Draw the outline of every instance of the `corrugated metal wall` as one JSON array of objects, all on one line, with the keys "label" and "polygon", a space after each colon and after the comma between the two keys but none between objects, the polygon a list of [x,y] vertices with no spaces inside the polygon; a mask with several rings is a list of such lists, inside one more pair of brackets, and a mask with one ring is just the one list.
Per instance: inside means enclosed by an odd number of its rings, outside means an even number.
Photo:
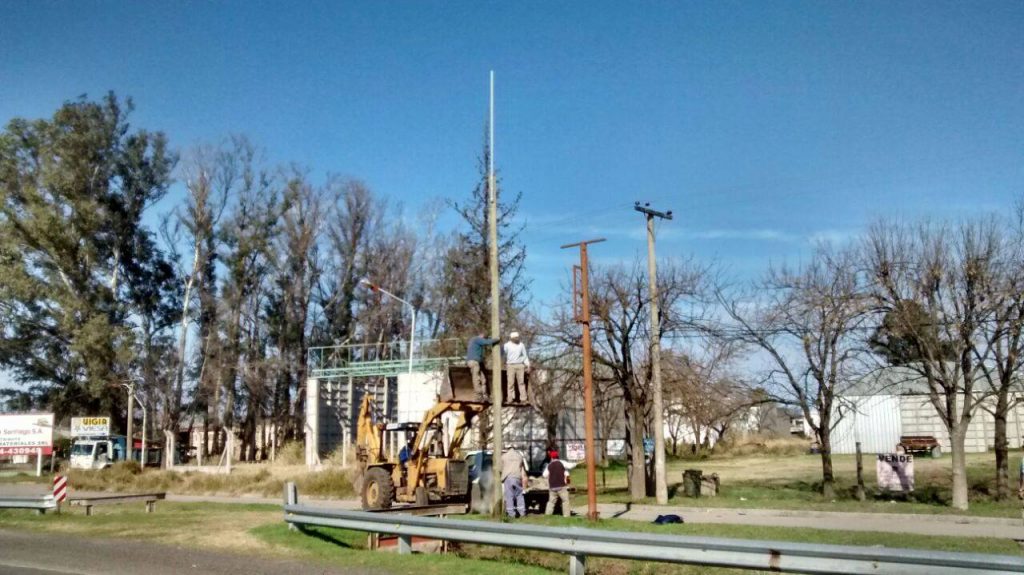
[{"label": "corrugated metal wall", "polygon": [[[888,396],[887,395],[843,397],[843,418],[833,431],[833,454],[853,454],[858,436],[862,444],[862,450],[867,453],[880,453],[893,451],[901,435],[913,435],[932,436],[938,440],[944,453],[950,453],[950,444],[947,431],[926,395]],[[991,450],[994,445],[994,419],[990,412],[995,403],[995,398],[988,398],[974,414],[966,439],[965,448],[968,453],[979,453]],[[1010,449],[1016,449],[1024,446],[1024,403],[1019,403],[1009,414],[1007,432]]]},{"label": "corrugated metal wall", "polygon": [[[904,417],[904,435],[933,435],[939,442],[945,454],[950,452],[950,444],[947,431],[926,396],[902,396],[901,406]],[[969,453],[982,453],[994,448],[994,419],[989,411],[994,405],[994,398],[989,398],[975,412],[968,430],[965,442],[965,451]],[[1021,447],[1021,431],[1024,431],[1024,406],[1019,405],[1009,413],[1007,435],[1011,449]]]},{"label": "corrugated metal wall", "polygon": [[856,452],[856,441],[861,441],[863,453],[888,453],[894,450],[901,434],[901,414],[899,397],[877,395],[848,397],[843,398],[845,404],[841,407],[842,417],[832,432],[832,448],[834,454],[852,454]]}]

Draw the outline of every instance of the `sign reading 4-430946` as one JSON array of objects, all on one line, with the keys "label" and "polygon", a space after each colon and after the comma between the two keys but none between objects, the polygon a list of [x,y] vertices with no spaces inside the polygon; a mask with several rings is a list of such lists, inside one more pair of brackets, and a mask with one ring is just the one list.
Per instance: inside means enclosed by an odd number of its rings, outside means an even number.
[{"label": "sign reading 4-430946", "polygon": [[53,432],[54,414],[0,414],[0,455],[43,454],[51,454],[53,447]]}]

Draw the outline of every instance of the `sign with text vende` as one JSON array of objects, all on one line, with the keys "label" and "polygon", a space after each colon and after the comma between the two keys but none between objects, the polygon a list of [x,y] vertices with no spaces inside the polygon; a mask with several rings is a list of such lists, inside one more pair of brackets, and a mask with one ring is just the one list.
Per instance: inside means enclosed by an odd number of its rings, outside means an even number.
[{"label": "sign with text vende", "polygon": [[51,454],[53,449],[53,430],[54,414],[0,414],[0,455],[36,455],[41,449],[43,454]]},{"label": "sign with text vende", "polygon": [[110,417],[74,417],[71,421],[71,437],[106,436],[110,434],[111,422]]},{"label": "sign with text vende", "polygon": [[902,453],[890,453],[888,454],[877,454],[876,469],[878,485],[879,489],[895,492],[911,492],[914,488],[914,474],[913,455]]}]

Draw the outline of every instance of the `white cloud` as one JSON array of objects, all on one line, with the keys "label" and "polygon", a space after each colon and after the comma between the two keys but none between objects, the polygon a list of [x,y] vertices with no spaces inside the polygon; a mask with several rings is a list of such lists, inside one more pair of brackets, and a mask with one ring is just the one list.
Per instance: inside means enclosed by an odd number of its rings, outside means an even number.
[{"label": "white cloud", "polygon": [[704,240],[739,240],[762,241],[773,241],[788,242],[799,241],[803,238],[798,235],[776,229],[769,228],[753,229],[741,229],[716,229],[695,231],[688,234],[689,238]]}]

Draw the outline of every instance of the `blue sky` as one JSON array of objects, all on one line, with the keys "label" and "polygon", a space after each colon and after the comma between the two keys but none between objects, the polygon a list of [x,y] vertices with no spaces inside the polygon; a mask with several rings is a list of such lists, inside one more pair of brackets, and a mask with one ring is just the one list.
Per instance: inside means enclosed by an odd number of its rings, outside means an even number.
[{"label": "blue sky", "polygon": [[66,99],[113,90],[136,100],[135,125],[165,131],[177,148],[245,132],[276,161],[306,164],[314,174],[341,173],[364,179],[377,193],[403,203],[409,216],[438,196],[463,198],[474,185],[485,117],[488,70],[497,71],[497,158],[507,192],[520,192],[535,301],[550,301],[558,296],[573,254],[558,250],[560,244],[603,234],[610,241],[592,249],[599,262],[630,258],[645,250],[641,217],[630,209],[636,199],[676,212],[676,219],[660,227],[659,255],[689,255],[716,262],[746,278],[778,260],[798,261],[813,238],[852,238],[873,218],[884,215],[950,217],[1009,207],[1024,189],[1024,3],[760,2],[431,2],[298,3],[228,2],[7,2],[0,18],[0,119],[47,116]]}]

